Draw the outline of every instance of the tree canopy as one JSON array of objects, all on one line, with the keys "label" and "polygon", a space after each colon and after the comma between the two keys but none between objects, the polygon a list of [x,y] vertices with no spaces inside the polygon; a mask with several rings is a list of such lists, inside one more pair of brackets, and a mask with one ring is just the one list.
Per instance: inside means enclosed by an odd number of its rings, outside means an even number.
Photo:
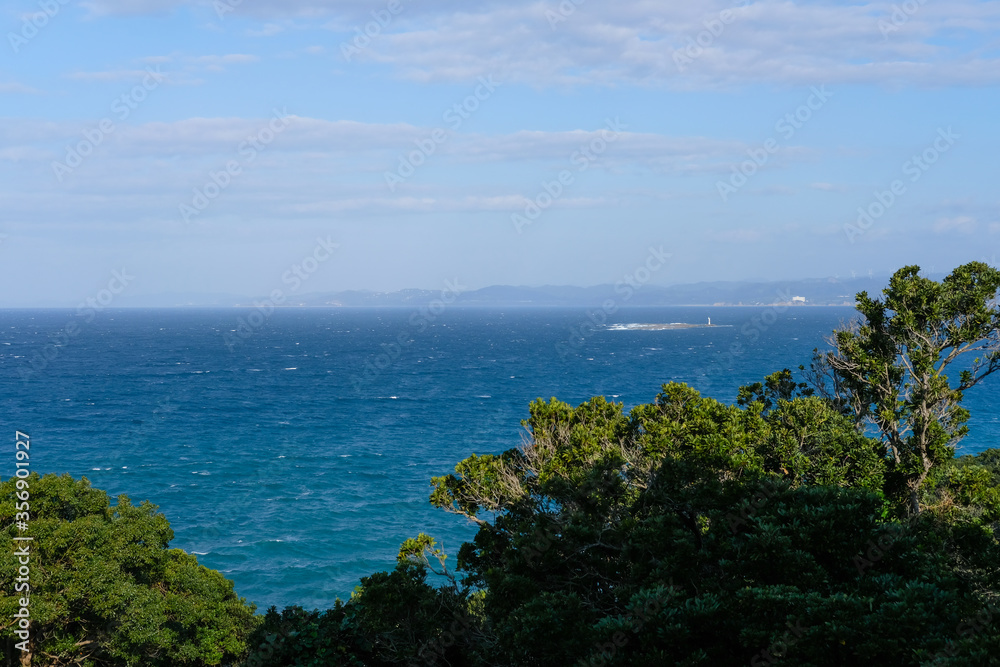
[{"label": "tree canopy", "polygon": [[[919,266],[907,266],[894,273],[880,300],[862,292],[857,295],[857,308],[863,318],[834,333],[831,351],[817,352],[811,374],[821,392],[855,418],[859,425],[871,425],[876,429],[890,460],[888,475],[894,481],[893,493],[908,497],[910,514],[919,512],[919,489],[933,467],[952,457],[953,446],[967,434],[968,411],[961,406],[963,393],[1000,368],[1000,311],[996,299],[1000,283],[1000,271],[978,261],[955,268],[941,283],[921,276]],[[945,374],[955,365],[958,373]]]},{"label": "tree canopy", "polygon": [[[173,535],[166,518],[148,501],[135,506],[122,494],[114,506],[105,492],[92,488],[87,480],[62,476],[33,474],[27,479],[30,491],[29,535],[33,537],[30,570],[31,664],[51,666],[110,667],[156,667],[224,665],[232,663],[245,653],[247,636],[256,626],[255,607],[234,594],[232,583],[217,572],[199,565],[195,556],[167,546]],[[12,539],[18,533],[15,523],[15,479],[0,482],[0,621],[0,651],[11,666],[22,661],[22,652],[16,649],[13,620],[23,594],[15,591],[14,580],[19,568]]]}]

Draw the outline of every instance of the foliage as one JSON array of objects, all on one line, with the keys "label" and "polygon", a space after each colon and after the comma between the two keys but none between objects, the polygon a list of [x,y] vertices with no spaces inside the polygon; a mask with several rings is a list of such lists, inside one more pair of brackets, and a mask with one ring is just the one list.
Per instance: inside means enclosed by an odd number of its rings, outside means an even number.
[{"label": "foliage", "polygon": [[767,663],[763,652],[776,644],[795,665],[918,664],[921,656],[945,649],[958,624],[983,607],[980,592],[993,583],[989,559],[966,560],[969,571],[960,574],[955,563],[971,549],[997,556],[995,538],[974,526],[956,530],[933,514],[905,525],[888,519],[881,491],[884,463],[878,444],[858,433],[853,423],[819,398],[767,392],[790,375],[786,371],[740,393],[746,409],[720,404],[683,385],[666,385],[654,403],[638,406],[627,415],[599,397],[574,409],[555,400],[531,404],[531,447],[460,463],[454,476],[435,479],[435,504],[466,515],[487,508],[496,514],[459,553],[460,567],[468,573],[469,583],[484,590],[487,622],[502,660],[492,664],[734,665]]},{"label": "foliage", "polygon": [[[953,447],[967,432],[968,411],[961,407],[963,393],[1000,368],[1000,312],[996,299],[1000,283],[1000,272],[984,263],[974,262],[958,267],[940,283],[920,276],[918,266],[903,267],[893,275],[881,301],[862,292],[857,295],[858,309],[864,319],[834,333],[834,351],[817,353],[812,366],[812,377],[820,391],[854,417],[859,424],[868,424],[877,429],[891,463],[887,472],[891,495],[908,500],[911,515],[920,511],[919,490],[931,469],[953,457]],[[957,382],[950,381],[946,371],[968,354],[975,358],[957,373]]]},{"label": "foliage", "polygon": [[961,516],[978,519],[985,525],[996,525],[1000,529],[1000,449],[989,449],[974,456],[964,456],[952,459],[932,471],[922,489],[921,500],[922,505],[933,507],[954,517]]},{"label": "foliage", "polygon": [[[166,518],[149,502],[134,506],[124,494],[113,507],[106,492],[91,488],[88,480],[61,476],[32,474],[27,480],[30,499],[30,580],[31,648],[35,665],[96,667],[218,665],[234,661],[245,652],[245,640],[256,624],[253,607],[234,594],[232,583],[217,572],[198,565],[195,557],[167,546],[173,535]],[[21,659],[11,620],[20,607],[14,581],[19,565],[14,553],[13,537],[20,534],[15,525],[15,479],[0,483],[0,648],[10,665]]]},{"label": "foliage", "polygon": [[402,545],[396,568],[391,572],[380,572],[364,578],[347,604],[338,601],[332,610],[307,612],[297,607],[286,608],[280,613],[272,606],[250,642],[252,649],[244,664],[248,667],[319,667],[328,665],[363,666],[371,667],[433,661],[456,666],[478,664],[470,658],[482,645],[475,642],[474,620],[475,599],[454,585],[436,588],[426,582],[430,565],[427,559],[427,552],[443,557],[432,539],[424,534]]}]

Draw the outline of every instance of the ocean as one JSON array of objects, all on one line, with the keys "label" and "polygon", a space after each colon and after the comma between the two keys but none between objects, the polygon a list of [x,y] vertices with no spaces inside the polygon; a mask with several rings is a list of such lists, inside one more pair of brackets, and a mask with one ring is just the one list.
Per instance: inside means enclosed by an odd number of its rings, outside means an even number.
[{"label": "ocean", "polygon": [[[31,434],[33,471],[87,477],[96,488],[157,504],[175,531],[172,546],[197,554],[200,562],[234,580],[237,592],[263,609],[271,605],[328,609],[337,597],[346,600],[363,575],[393,568],[400,542],[421,532],[433,535],[452,556],[476,531],[466,520],[429,506],[430,477],[446,474],[470,453],[497,453],[516,446],[525,438],[521,423],[532,399],[554,397],[575,405],[599,394],[629,407],[652,400],[666,381],[686,382],[708,396],[732,403],[739,387],[778,369],[806,364],[831,330],[856,314],[851,308],[686,307],[621,309],[612,315],[580,308],[531,309],[447,308],[222,310],[109,310],[97,313],[66,310],[0,310],[0,426],[11,435],[10,460],[0,464],[2,477],[14,474],[13,439],[15,429]],[[1000,379],[993,377],[967,394],[971,432],[959,453],[974,453],[1000,444],[1000,408],[995,400]],[[714,327],[653,330],[624,326],[637,323],[706,322],[710,316]]]}]

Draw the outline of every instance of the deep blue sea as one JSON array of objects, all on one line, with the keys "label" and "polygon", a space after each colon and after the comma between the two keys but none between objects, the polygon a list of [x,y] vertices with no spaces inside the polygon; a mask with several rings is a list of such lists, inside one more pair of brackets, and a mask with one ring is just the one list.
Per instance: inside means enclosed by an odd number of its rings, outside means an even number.
[{"label": "deep blue sea", "polygon": [[[449,473],[468,454],[499,452],[519,445],[523,434],[520,424],[532,399],[555,397],[575,405],[597,394],[631,407],[653,399],[664,382],[686,382],[707,395],[732,403],[740,385],[755,381],[772,371],[805,363],[832,329],[855,314],[851,308],[636,308],[617,311],[604,326],[590,326],[587,309],[451,309],[435,313],[414,309],[284,309],[265,316],[249,310],[119,310],[100,312],[92,320],[71,310],[0,310],[0,429],[10,436],[9,461],[0,461],[0,476],[12,475],[14,429],[30,433],[33,470],[88,477],[96,488],[157,504],[176,532],[172,546],[197,554],[200,562],[234,580],[237,592],[259,606],[331,607],[337,596],[346,599],[363,575],[392,568],[400,543],[422,531],[437,537],[451,555],[475,530],[465,520],[429,506],[430,477]],[[992,377],[966,395],[973,416],[962,454],[1000,445],[1000,379]],[[618,323],[705,322],[709,316],[717,327],[656,331],[607,326]]]}]

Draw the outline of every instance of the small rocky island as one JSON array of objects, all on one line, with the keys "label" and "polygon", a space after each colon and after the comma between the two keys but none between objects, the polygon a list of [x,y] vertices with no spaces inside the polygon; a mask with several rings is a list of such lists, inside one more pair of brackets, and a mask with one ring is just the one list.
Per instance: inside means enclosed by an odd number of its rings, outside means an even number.
[{"label": "small rocky island", "polygon": [[614,324],[609,326],[608,329],[613,330],[671,330],[678,329],[727,327],[732,325],[716,325],[711,323],[711,319],[709,318],[707,324],[679,323],[646,323]]}]

